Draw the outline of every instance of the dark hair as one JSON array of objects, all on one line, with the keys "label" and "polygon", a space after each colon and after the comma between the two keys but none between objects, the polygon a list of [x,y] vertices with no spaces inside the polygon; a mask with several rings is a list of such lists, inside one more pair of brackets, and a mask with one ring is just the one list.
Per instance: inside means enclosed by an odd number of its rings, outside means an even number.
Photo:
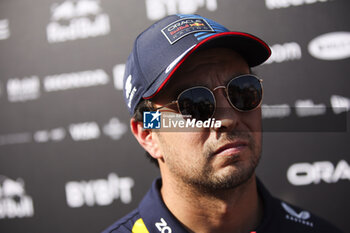
[{"label": "dark hair", "polygon": [[[146,111],[151,111],[155,110],[155,109],[152,102],[150,100],[142,99],[141,100],[137,105],[133,116],[133,117],[135,120],[142,123],[143,121],[143,112]],[[159,165],[157,159],[153,158],[147,151],[145,153],[147,158],[158,167],[159,167]]]}]

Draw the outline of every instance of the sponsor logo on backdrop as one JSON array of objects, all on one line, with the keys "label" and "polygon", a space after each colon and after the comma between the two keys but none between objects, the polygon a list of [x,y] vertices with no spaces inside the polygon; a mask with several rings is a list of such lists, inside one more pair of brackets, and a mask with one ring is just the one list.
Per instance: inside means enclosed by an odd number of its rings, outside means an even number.
[{"label": "sponsor logo on backdrop", "polygon": [[65,138],[66,134],[66,130],[65,129],[61,127],[62,128],[56,128],[49,130],[40,130],[35,132],[33,136],[35,142],[40,143],[48,142],[50,141],[57,142],[61,141]]},{"label": "sponsor logo on backdrop", "polygon": [[109,81],[109,77],[105,71],[101,69],[91,70],[72,73],[68,73],[55,75],[46,76],[43,81],[43,85],[46,92],[61,91],[72,89],[89,87],[93,86],[106,85]]},{"label": "sponsor logo on backdrop", "polygon": [[146,0],[146,6],[147,16],[149,20],[158,20],[168,15],[175,14],[191,14],[196,13],[198,9],[203,8],[207,9],[209,11],[217,11],[217,0]]},{"label": "sponsor logo on backdrop", "polygon": [[85,206],[104,206],[111,205],[114,201],[119,199],[123,204],[127,204],[131,203],[132,199],[132,189],[134,186],[134,180],[130,177],[119,177],[114,173],[110,173],[106,179],[100,179],[85,181],[71,181],[66,183],[65,188],[67,205],[72,208],[77,208]]},{"label": "sponsor logo on backdrop", "polygon": [[28,132],[17,133],[0,135],[0,146],[29,143],[33,141],[37,143],[60,142],[66,139],[67,133],[69,133],[72,140],[77,142],[82,141],[95,140],[101,138],[101,132],[100,127],[102,129],[105,136],[113,140],[118,140],[129,130],[126,124],[120,121],[117,117],[113,117],[106,123],[100,126],[95,121],[70,124],[68,127],[57,127],[50,129],[43,129],[35,131],[34,133]]},{"label": "sponsor logo on backdrop", "polygon": [[113,71],[114,87],[118,90],[123,90],[123,79],[125,71],[125,64],[118,64],[114,66]]},{"label": "sponsor logo on backdrop", "polygon": [[106,124],[103,126],[103,130],[104,134],[108,136],[113,140],[119,140],[128,130],[128,128],[126,124],[122,123],[117,117],[110,119],[110,121]]},{"label": "sponsor logo on backdrop", "polygon": [[280,104],[272,105],[262,104],[261,108],[262,110],[262,117],[263,119],[272,118],[284,118],[290,116],[291,112],[291,107],[287,104]]},{"label": "sponsor logo on backdrop", "polygon": [[5,176],[0,175],[0,219],[8,218],[9,219],[17,218],[34,217],[34,208],[33,201],[32,197],[27,194],[25,189],[25,185],[23,180],[19,178],[15,180],[13,180]]},{"label": "sponsor logo on backdrop", "polygon": [[[43,80],[43,88],[45,92],[63,91],[73,89],[104,85],[108,84],[110,80],[108,74],[104,70],[100,69],[90,70],[72,73],[68,73],[53,75],[46,76]],[[9,102],[24,102],[37,99],[40,97],[41,93],[40,88],[41,88],[40,79],[36,76],[28,76],[30,77],[18,78],[13,78],[8,80],[6,86],[8,97]],[[1,96],[1,89],[0,94]]]},{"label": "sponsor logo on backdrop", "polygon": [[308,48],[309,53],[314,57],[318,59],[325,60],[338,60],[345,59],[350,57],[350,32],[332,32],[330,33],[324,34],[317,37],[310,41]]},{"label": "sponsor logo on backdrop", "polygon": [[324,115],[326,112],[326,108],[325,104],[315,104],[311,99],[308,99],[304,100],[297,100],[295,103],[297,117],[306,117],[311,116]]},{"label": "sponsor logo on backdrop", "polygon": [[281,44],[277,44],[270,46],[270,47],[272,51],[271,57],[263,64],[279,63],[288,61],[299,60],[302,58],[302,53],[301,48],[299,44],[295,42],[289,42],[287,43]]},{"label": "sponsor logo on backdrop", "polygon": [[283,202],[281,202],[281,205],[286,212],[287,213],[285,216],[286,219],[291,221],[296,222],[312,227],[314,226],[314,223],[309,221],[307,221],[311,216],[310,212],[304,210],[299,213],[296,212],[292,207],[287,204]]},{"label": "sponsor logo on backdrop", "polygon": [[32,136],[30,132],[24,132],[20,133],[16,133],[0,135],[0,146],[17,144],[21,144],[28,143],[32,141]]},{"label": "sponsor logo on backdrop", "polygon": [[[316,105],[313,100],[309,99],[303,100],[295,100],[295,108],[293,108],[288,104],[280,104],[272,105],[262,104],[262,118],[266,119],[269,118],[283,118],[287,117],[291,115],[293,109],[295,109],[295,114],[299,117],[304,117],[317,116],[326,114],[327,109],[326,105],[322,103]],[[350,98],[338,95],[332,95],[330,98],[330,102],[332,109],[335,114],[339,114],[344,112],[348,112],[350,109]]]},{"label": "sponsor logo on backdrop", "polygon": [[69,127],[69,131],[71,136],[74,141],[84,141],[96,139],[100,138],[101,132],[99,127],[97,123],[95,122],[85,122],[83,123],[71,124]]},{"label": "sponsor logo on backdrop", "polygon": [[110,20],[108,15],[104,13],[100,5],[102,1],[98,0],[81,0],[75,1],[69,0],[61,3],[55,3],[51,5],[51,22],[47,26],[47,39],[49,43],[55,43],[100,36],[106,35],[110,33]]},{"label": "sponsor logo on backdrop", "polygon": [[340,160],[335,167],[332,162],[328,161],[322,161],[311,163],[297,163],[290,166],[287,171],[287,178],[290,183],[295,186],[316,184],[320,184],[322,181],[326,183],[336,183],[341,180],[350,180],[350,167],[348,163],[344,160]]},{"label": "sponsor logo on backdrop", "polygon": [[286,8],[294,6],[299,6],[308,4],[312,4],[320,2],[326,2],[330,0],[265,0],[265,4],[267,8],[268,9],[272,10],[273,9]]},{"label": "sponsor logo on backdrop", "polygon": [[9,20],[7,19],[3,19],[1,20],[0,21],[0,40],[4,40],[9,38],[10,36],[9,24]]},{"label": "sponsor logo on backdrop", "polygon": [[350,109],[350,98],[345,97],[337,95],[332,95],[330,99],[331,105],[335,114],[339,114],[343,112],[348,112]]},{"label": "sponsor logo on backdrop", "polygon": [[39,98],[40,94],[40,81],[38,77],[36,76],[33,76],[29,77],[25,77],[21,79],[16,78],[10,79],[7,82],[7,88],[8,100],[11,102],[23,102],[36,99]]}]

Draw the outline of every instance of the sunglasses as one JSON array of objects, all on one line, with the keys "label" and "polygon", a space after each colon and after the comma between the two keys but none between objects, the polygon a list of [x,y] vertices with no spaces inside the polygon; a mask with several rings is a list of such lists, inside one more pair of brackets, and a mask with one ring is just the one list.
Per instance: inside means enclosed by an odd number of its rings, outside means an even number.
[{"label": "sunglasses", "polygon": [[177,104],[178,111],[187,118],[193,118],[204,121],[214,116],[216,108],[216,100],[213,92],[219,89],[225,89],[225,96],[233,108],[241,112],[249,112],[259,107],[262,101],[262,94],[263,90],[262,85],[262,79],[250,74],[246,74],[235,77],[228,82],[226,86],[218,86],[211,90],[209,88],[202,86],[197,86],[189,88],[183,91],[178,95],[177,99],[155,110],[158,110],[173,104]]}]

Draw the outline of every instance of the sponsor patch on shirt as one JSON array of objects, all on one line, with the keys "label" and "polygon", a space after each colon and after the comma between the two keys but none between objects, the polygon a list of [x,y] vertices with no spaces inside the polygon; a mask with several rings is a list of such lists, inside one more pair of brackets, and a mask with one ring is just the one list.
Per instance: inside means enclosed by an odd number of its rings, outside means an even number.
[{"label": "sponsor patch on shirt", "polygon": [[183,18],[185,19],[180,19],[170,24],[164,28],[162,30],[163,35],[166,37],[170,44],[173,44],[180,39],[189,34],[197,32],[215,32],[213,28],[203,19],[199,18]]}]

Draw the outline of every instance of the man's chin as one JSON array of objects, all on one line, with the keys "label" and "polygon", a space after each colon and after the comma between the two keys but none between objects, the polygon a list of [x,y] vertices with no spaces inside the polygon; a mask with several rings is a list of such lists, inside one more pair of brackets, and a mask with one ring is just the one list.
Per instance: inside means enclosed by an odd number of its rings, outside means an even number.
[{"label": "man's chin", "polygon": [[201,189],[205,189],[212,192],[215,191],[225,190],[232,189],[236,188],[243,184],[247,182],[252,178],[254,173],[254,169],[249,169],[246,171],[239,170],[236,166],[232,165],[231,166],[227,166],[222,169],[215,174],[212,174],[211,178],[203,181],[200,185]]}]

